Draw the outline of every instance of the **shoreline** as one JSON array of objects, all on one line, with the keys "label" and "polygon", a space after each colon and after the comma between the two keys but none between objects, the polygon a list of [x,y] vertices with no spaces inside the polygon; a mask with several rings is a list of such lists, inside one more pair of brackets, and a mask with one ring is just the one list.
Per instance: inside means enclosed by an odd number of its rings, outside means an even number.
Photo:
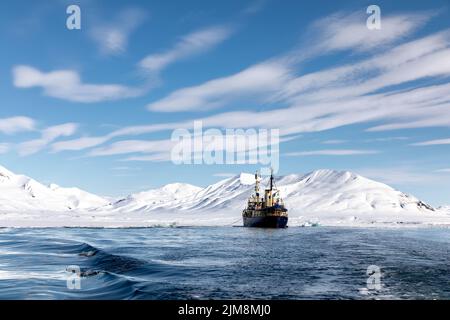
[{"label": "shoreline", "polygon": [[[130,225],[80,225],[37,225],[33,224],[27,225],[4,225],[0,224],[0,230],[9,229],[96,229],[108,229],[112,230],[119,229],[183,229],[192,228],[196,229],[203,228],[246,228],[242,225],[187,225],[175,224],[134,225],[130,224]],[[344,224],[321,224],[313,226],[305,225],[296,225],[288,226],[288,228],[331,228],[354,229],[434,229],[432,228],[441,229],[450,229],[450,224],[442,223],[444,224],[406,223],[380,223],[376,224],[360,224],[356,225]],[[245,229],[258,230],[277,230],[279,229],[261,228],[247,228]]]}]

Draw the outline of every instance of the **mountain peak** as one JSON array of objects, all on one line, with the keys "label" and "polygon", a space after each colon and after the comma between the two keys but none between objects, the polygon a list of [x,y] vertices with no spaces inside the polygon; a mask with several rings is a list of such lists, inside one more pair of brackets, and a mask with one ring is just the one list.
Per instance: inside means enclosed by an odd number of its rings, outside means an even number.
[{"label": "mountain peak", "polygon": [[52,190],[56,190],[60,188],[60,186],[54,183],[51,183],[49,186],[50,189]]},{"label": "mountain peak", "polygon": [[341,171],[326,169],[320,169],[311,172],[305,175],[303,179],[306,179],[306,183],[318,182],[326,184],[326,183],[331,184],[337,183],[341,184],[346,183],[350,181],[357,180],[362,177],[352,172],[348,171]]},{"label": "mountain peak", "polygon": [[13,173],[4,167],[0,165],[0,176],[6,177],[10,177],[14,176],[14,173]]},{"label": "mountain peak", "polygon": [[335,176],[333,177],[340,176],[345,176],[349,177],[352,176],[356,176],[356,174],[352,172],[348,171],[344,171],[329,169],[319,169],[312,171],[310,174],[315,176],[323,178],[326,177]]},{"label": "mountain peak", "polygon": [[202,188],[189,184],[185,183],[172,183],[170,184],[165,185],[160,189],[162,190],[169,193],[176,194],[186,192],[184,191],[193,192],[200,191]]},{"label": "mountain peak", "polygon": [[[248,198],[254,191],[254,174],[244,172],[202,188],[185,183],[173,183],[154,189],[132,195],[114,202],[76,188],[65,188],[55,185],[45,186],[34,180],[22,175],[16,175],[0,166],[0,212],[20,212],[25,216],[24,221],[29,224],[29,217],[45,217],[35,212],[41,212],[51,220],[50,224],[59,223],[66,225],[66,220],[74,217],[73,224],[80,225],[80,217],[90,217],[83,222],[89,226],[92,222],[91,217],[102,225],[106,221],[126,221],[127,225],[130,219],[137,219],[137,225],[147,225],[148,221],[153,219],[165,221],[181,219],[189,224],[195,224],[202,219],[208,224],[222,224],[237,221]],[[392,188],[387,185],[364,177],[348,171],[340,171],[325,169],[319,169],[306,174],[293,174],[276,177],[276,185],[289,210],[291,225],[300,225],[314,221],[324,224],[337,225],[359,224],[370,225],[374,223],[399,222],[414,223],[432,221],[450,221],[450,210],[447,206],[436,210],[413,196],[405,194]],[[89,215],[75,214],[63,215],[73,210],[80,212],[90,211]],[[267,176],[260,181],[262,189],[268,184]],[[58,212],[54,219],[48,212]],[[96,212],[100,214],[102,219],[95,219]],[[141,213],[155,213],[152,217]],[[101,220],[107,216],[112,219]],[[189,213],[200,213],[194,216]]]},{"label": "mountain peak", "polygon": [[[396,190],[382,183],[371,180],[351,172],[326,169],[319,169],[306,174],[292,174],[275,178],[277,187],[293,215],[315,215],[327,213],[339,214],[345,217],[349,214],[355,215],[371,213],[380,214],[411,212],[416,214],[431,213],[435,210],[414,197]],[[173,183],[154,189],[131,195],[112,204],[110,209],[128,212],[154,211],[163,208],[173,210],[190,210],[194,211],[205,210],[231,212],[240,212],[247,199],[254,192],[255,174],[243,172],[233,177],[228,178],[204,188],[185,183]],[[34,180],[22,175],[16,175],[0,165],[0,180],[1,184],[0,203],[3,210],[29,210],[62,211],[76,209],[90,209],[104,210],[109,201],[76,188],[63,188],[53,184],[47,187]],[[265,185],[269,179],[265,176],[261,183]],[[441,208],[440,212],[449,212],[448,208]]]},{"label": "mountain peak", "polygon": [[239,176],[240,183],[244,185],[253,185],[255,182],[255,175],[253,174],[241,172]]},{"label": "mountain peak", "polygon": [[[4,204],[8,211],[15,210],[20,211],[27,210],[64,211],[70,209],[87,209],[102,206],[108,203],[105,199],[76,188],[62,188],[55,184],[48,186],[42,184],[24,175],[17,175],[0,165],[0,180],[2,189],[0,193],[0,204]],[[0,207],[0,210],[4,208]]]}]

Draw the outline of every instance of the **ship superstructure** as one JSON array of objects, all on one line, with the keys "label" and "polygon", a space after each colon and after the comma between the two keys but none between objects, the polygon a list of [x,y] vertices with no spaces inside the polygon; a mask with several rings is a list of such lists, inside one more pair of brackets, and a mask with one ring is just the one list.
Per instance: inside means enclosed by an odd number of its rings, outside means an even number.
[{"label": "ship superstructure", "polygon": [[265,190],[263,195],[261,198],[260,189],[260,178],[258,172],[255,175],[255,188],[254,192],[248,200],[247,206],[243,213],[243,219],[244,227],[278,228],[283,228],[287,227],[288,217],[287,209],[285,207],[279,191],[275,185],[275,181],[273,176],[273,172],[271,172],[269,184]]}]

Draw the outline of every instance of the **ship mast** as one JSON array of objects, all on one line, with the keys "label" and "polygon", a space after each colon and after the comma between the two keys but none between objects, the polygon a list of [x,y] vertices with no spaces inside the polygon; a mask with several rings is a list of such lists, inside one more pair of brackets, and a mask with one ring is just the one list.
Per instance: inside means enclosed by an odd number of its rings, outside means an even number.
[{"label": "ship mast", "polygon": [[271,168],[270,183],[270,191],[274,190],[273,189],[273,169]]},{"label": "ship mast", "polygon": [[259,179],[258,175],[259,177],[258,171],[256,171],[255,176],[255,191],[257,202],[259,202],[259,189],[260,191],[259,184]]}]

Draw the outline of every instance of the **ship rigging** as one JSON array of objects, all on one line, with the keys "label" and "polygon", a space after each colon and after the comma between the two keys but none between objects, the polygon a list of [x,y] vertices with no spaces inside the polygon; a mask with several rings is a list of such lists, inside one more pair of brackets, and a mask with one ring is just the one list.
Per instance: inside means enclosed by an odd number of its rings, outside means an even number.
[{"label": "ship rigging", "polygon": [[257,171],[255,174],[255,187],[254,192],[248,200],[247,206],[243,211],[243,219],[244,227],[278,228],[286,228],[288,220],[288,211],[285,207],[279,191],[275,184],[273,173],[272,171],[271,173],[268,186],[264,191],[263,197],[260,196],[260,178]]}]

